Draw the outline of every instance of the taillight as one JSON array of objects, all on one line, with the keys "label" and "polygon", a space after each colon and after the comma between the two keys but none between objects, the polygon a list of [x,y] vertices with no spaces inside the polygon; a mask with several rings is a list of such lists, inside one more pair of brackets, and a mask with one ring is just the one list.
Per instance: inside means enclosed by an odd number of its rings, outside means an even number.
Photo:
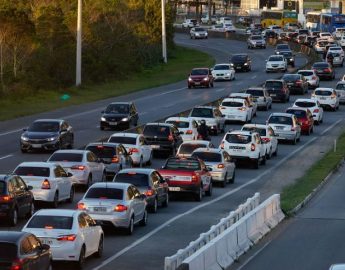
[{"label": "taillight", "polygon": [[238,109],[238,110],[243,111],[247,110],[246,109],[246,107],[241,107],[239,108]]},{"label": "taillight", "polygon": [[4,196],[0,196],[0,202],[6,202],[4,203],[9,202],[12,200],[12,197],[8,195],[2,195]]},{"label": "taillight", "polygon": [[122,212],[127,211],[128,207],[127,209],[127,206],[119,204],[120,205],[117,205],[114,209],[115,212]]},{"label": "taillight", "polygon": [[324,72],[330,72],[332,71],[328,68],[324,69]]},{"label": "taillight", "polygon": [[221,168],[219,169],[225,168],[224,164],[218,164],[217,168]]},{"label": "taillight", "polygon": [[222,141],[220,145],[220,148],[223,149],[224,149],[224,141]]},{"label": "taillight", "polygon": [[168,137],[168,139],[169,141],[173,141],[174,139],[172,134],[171,133]]},{"label": "taillight", "polygon": [[120,161],[118,156],[113,156],[111,162],[112,163],[119,163],[119,161]]},{"label": "taillight", "polygon": [[75,165],[70,168],[73,170],[84,170],[86,167],[82,165]]},{"label": "taillight", "polygon": [[187,129],[186,134],[191,135],[193,133],[192,130],[188,130]]},{"label": "taillight", "polygon": [[270,142],[270,138],[262,138],[262,142],[266,143]]},{"label": "taillight", "polygon": [[302,82],[301,80],[297,80],[296,83],[297,84],[299,85],[303,83]]},{"label": "taillight", "polygon": [[77,236],[78,235],[72,234],[70,235],[65,235],[59,236],[57,237],[57,241],[75,241],[75,240]]},{"label": "taillight", "polygon": [[77,209],[80,210],[85,210],[86,209],[86,205],[83,203],[78,203],[77,205]]},{"label": "taillight", "polygon": [[133,153],[137,153],[140,151],[136,148],[131,148],[130,147],[129,152]]},{"label": "taillight", "polygon": [[24,260],[22,259],[15,259],[12,263],[10,270],[22,270],[23,268]]},{"label": "taillight", "polygon": [[192,182],[197,182],[198,178],[196,175],[192,175]]},{"label": "taillight", "polygon": [[42,183],[41,189],[51,189],[50,183],[48,179],[45,179]]},{"label": "taillight", "polygon": [[316,109],[312,112],[315,113],[319,113],[319,109]]},{"label": "taillight", "polygon": [[312,80],[316,80],[318,78],[316,76],[312,76]]},{"label": "taillight", "polygon": [[145,192],[146,197],[147,196],[153,196],[155,192],[153,191],[155,190],[149,189]]},{"label": "taillight", "polygon": [[252,143],[251,146],[251,151],[255,151],[256,147],[255,148],[255,144]]}]

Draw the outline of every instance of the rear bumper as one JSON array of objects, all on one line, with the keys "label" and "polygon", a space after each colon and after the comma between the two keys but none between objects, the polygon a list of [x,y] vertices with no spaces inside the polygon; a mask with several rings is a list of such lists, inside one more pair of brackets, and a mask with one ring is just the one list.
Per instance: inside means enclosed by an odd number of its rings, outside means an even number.
[{"label": "rear bumper", "polygon": [[100,127],[103,128],[109,128],[113,129],[120,128],[127,128],[129,124],[129,121],[119,121],[111,123],[108,121],[101,121],[100,123]]},{"label": "rear bumper", "polygon": [[275,134],[277,135],[277,139],[280,140],[294,140],[296,136],[296,134],[295,133],[285,132],[277,132],[275,129]]},{"label": "rear bumper", "polygon": [[200,186],[196,184],[182,185],[170,184],[172,183],[168,182],[169,188],[169,193],[197,193],[199,191],[200,187]]}]

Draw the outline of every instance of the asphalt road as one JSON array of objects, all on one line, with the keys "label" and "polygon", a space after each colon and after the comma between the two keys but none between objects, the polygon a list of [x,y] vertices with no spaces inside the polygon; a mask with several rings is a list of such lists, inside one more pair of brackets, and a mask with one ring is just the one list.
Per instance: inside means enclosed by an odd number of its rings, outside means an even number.
[{"label": "asphalt road", "polygon": [[280,227],[275,234],[259,246],[250,252],[245,258],[241,259],[242,263],[236,264],[230,269],[253,270],[262,270],[266,269],[275,270],[324,270],[329,269],[330,265],[337,263],[345,263],[344,253],[345,247],[345,236],[344,232],[345,222],[345,213],[344,209],[345,199],[344,195],[345,191],[345,166],[343,166],[332,178],[323,189],[311,202],[308,206],[295,217],[291,219]]},{"label": "asphalt road", "polygon": [[[117,269],[163,269],[164,257],[174,254],[179,248],[183,248],[191,241],[195,239],[237,206],[258,191],[262,193],[263,199],[272,194],[280,191],[283,186],[308,168],[321,151],[326,151],[332,138],[338,135],[342,126],[345,107],[336,112],[326,112],[324,116],[324,124],[315,127],[315,132],[310,136],[303,136],[300,143],[296,145],[280,144],[278,157],[268,161],[266,166],[261,166],[259,170],[244,168],[237,168],[235,183],[224,188],[215,188],[212,198],[206,196],[200,204],[186,197],[172,202],[167,209],[159,209],[157,214],[149,215],[149,224],[145,227],[136,228],[133,236],[127,236],[120,232],[112,230],[106,230],[105,248],[103,259],[94,258],[87,260],[86,269],[114,269],[115,264]],[[234,53],[247,52],[253,57],[253,71],[249,73],[237,73],[235,82],[217,82],[214,89],[186,89],[186,81],[121,97],[56,111],[0,123],[0,167],[2,172],[11,171],[21,161],[45,160],[50,154],[21,154],[18,145],[20,133],[19,129],[26,126],[33,120],[38,118],[59,117],[69,120],[76,132],[76,148],[112,132],[102,132],[97,128],[101,110],[111,101],[120,100],[134,100],[141,115],[141,123],[155,120],[193,107],[246,88],[250,86],[261,84],[267,79],[280,77],[282,74],[268,74],[264,73],[265,59],[274,52],[272,47],[265,50],[248,50],[243,42],[219,39],[197,40],[190,40],[186,35],[176,35],[176,42],[187,46],[194,47],[213,54],[218,63],[227,62],[230,55]],[[272,111],[284,111],[290,104],[274,104],[271,112],[260,112],[253,122],[264,123]],[[60,208],[74,208],[83,192],[78,192],[73,204],[62,204]],[[152,167],[159,168],[164,162],[163,158],[154,160]],[[297,56],[295,61],[298,67],[306,62],[304,57]],[[239,124],[227,125],[227,130],[241,128]],[[223,135],[213,137],[214,144],[218,145]],[[322,82],[321,86],[334,86],[336,81],[331,82]],[[343,75],[344,69],[336,74],[338,78]],[[65,264],[56,266],[60,269],[65,268]],[[19,229],[24,223],[23,220],[15,230]],[[297,98],[302,96],[291,97],[291,102]],[[14,229],[2,227],[2,229]]]}]

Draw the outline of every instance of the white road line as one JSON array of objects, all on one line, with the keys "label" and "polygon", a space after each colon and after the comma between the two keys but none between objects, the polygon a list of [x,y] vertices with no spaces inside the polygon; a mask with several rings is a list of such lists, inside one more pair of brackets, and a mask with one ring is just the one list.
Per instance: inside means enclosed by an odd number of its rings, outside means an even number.
[{"label": "white road line", "polygon": [[254,79],[258,76],[256,75],[255,75],[250,78],[253,79]]},{"label": "white road line", "polygon": [[220,92],[225,90],[225,88],[220,88],[222,89],[217,89],[216,92]]},{"label": "white road line", "polygon": [[18,130],[7,131],[9,132],[0,133],[0,136],[8,135],[13,133],[17,133],[18,132],[23,131],[23,129],[16,129]]},{"label": "white road line", "polygon": [[0,156],[0,160],[2,160],[13,156],[13,154],[11,154],[1,157]]},{"label": "white road line", "polygon": [[251,261],[260,253],[270,244],[272,240],[271,240],[267,243],[261,248],[246,260],[237,270],[241,270],[243,268]]},{"label": "white road line", "polygon": [[318,139],[318,137],[314,137],[301,146],[296,149],[287,156],[281,160],[271,168],[266,170],[262,173],[256,177],[242,185],[212,200],[205,203],[199,205],[185,212],[178,215],[167,221],[139,239],[130,245],[124,248],[120,251],[115,254],[104,261],[98,266],[92,269],[97,270],[113,261],[131,249],[135,247],[143,242],[161,230],[175,221],[200,209],[204,207],[214,203],[230,195],[235,193],[244,188],[258,181],[265,175],[269,173],[280,166],[290,158],[307,146],[313,142]]},{"label": "white road line", "polygon": [[162,96],[164,95],[173,93],[181,91],[187,89],[187,87],[182,87],[184,88],[180,88],[172,90],[165,92],[163,92],[158,94],[147,96],[133,100],[136,101],[141,101],[146,99],[150,99],[156,97]]}]

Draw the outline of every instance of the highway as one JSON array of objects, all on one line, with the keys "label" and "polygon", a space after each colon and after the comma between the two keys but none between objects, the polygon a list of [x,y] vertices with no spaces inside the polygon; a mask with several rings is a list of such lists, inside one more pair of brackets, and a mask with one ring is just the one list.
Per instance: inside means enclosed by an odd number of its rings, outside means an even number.
[{"label": "highway", "polygon": [[[171,202],[168,208],[159,209],[157,214],[149,214],[149,224],[145,227],[136,227],[134,235],[129,236],[114,230],[106,230],[105,248],[103,258],[99,259],[93,258],[87,260],[85,269],[140,269],[163,269],[164,257],[174,254],[179,248],[183,248],[191,241],[197,238],[199,234],[206,231],[228,213],[256,192],[261,192],[263,200],[275,192],[280,192],[282,188],[303,174],[306,169],[326,151],[332,147],[332,143],[345,126],[343,119],[345,107],[341,107],[338,112],[325,112],[323,124],[315,127],[314,133],[310,136],[303,136],[297,145],[280,144],[278,157],[269,160],[266,165],[257,170],[246,168],[237,168],[235,184],[229,185],[225,188],[215,188],[212,197],[205,197],[201,203],[185,198]],[[215,82],[215,88],[187,90],[185,81],[162,87],[147,90],[121,97],[59,110],[0,123],[0,164],[1,172],[11,172],[17,164],[24,161],[46,160],[50,153],[39,153],[21,154],[19,147],[20,130],[37,118],[63,118],[69,121],[74,128],[76,141],[75,147],[80,147],[103,136],[109,136],[112,132],[99,130],[98,123],[102,109],[111,101],[134,100],[140,113],[140,122],[143,123],[156,120],[227,95],[232,92],[238,92],[250,86],[262,84],[266,79],[279,78],[283,73],[269,74],[264,73],[265,60],[273,52],[273,48],[269,47],[265,50],[248,50],[243,42],[220,39],[196,40],[190,40],[187,35],[176,35],[176,43],[190,47],[196,48],[209,53],[214,56],[218,63],[227,62],[231,54],[243,52],[247,52],[252,56],[253,71],[248,73],[237,73],[235,82]],[[271,112],[282,112],[297,98],[302,96],[292,96],[290,104],[274,103],[270,112],[259,111],[253,122],[264,123]],[[82,192],[78,192],[73,204],[61,204],[60,208],[75,208],[77,201],[82,197]],[[306,62],[305,57],[298,55],[296,59],[296,66],[300,67]],[[160,168],[164,162],[163,158],[154,160],[152,167]],[[345,68],[337,68],[336,78],[340,78],[344,74]],[[224,134],[211,138],[217,146]],[[232,124],[227,126],[227,130],[240,128],[241,124]],[[335,86],[336,80],[331,82],[321,82],[322,86]],[[17,228],[0,227],[2,229],[18,230],[26,221],[22,221]],[[59,269],[65,268],[64,264],[53,267]]]}]

